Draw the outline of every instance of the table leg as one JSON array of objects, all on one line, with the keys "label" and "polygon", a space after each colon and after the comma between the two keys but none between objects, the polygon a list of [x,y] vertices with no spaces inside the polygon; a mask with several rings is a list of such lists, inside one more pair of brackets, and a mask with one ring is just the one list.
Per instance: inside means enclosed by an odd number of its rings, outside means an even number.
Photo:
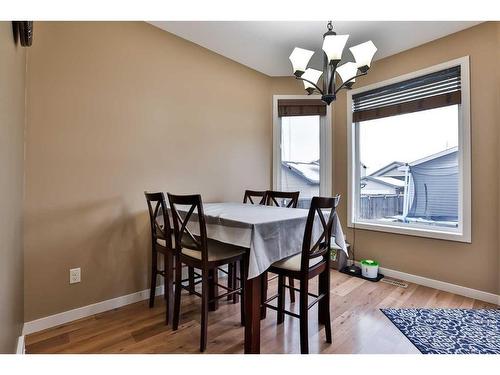
[{"label": "table leg", "polygon": [[266,300],[267,300],[268,290],[268,274],[269,273],[265,272],[264,273],[260,275],[261,281],[261,302],[262,304],[260,316],[261,316],[261,319],[265,319],[267,314],[267,308],[263,305]]},{"label": "table leg", "polygon": [[209,270],[208,275],[209,273],[209,287],[208,285],[209,292],[209,301],[213,302],[209,302],[209,311],[216,311],[218,308],[219,303],[218,299],[214,299],[218,296],[218,289],[217,285],[218,281],[218,270],[217,268],[215,269]]},{"label": "table leg", "polygon": [[260,315],[261,311],[260,307],[261,297],[261,276],[250,279],[245,278],[245,343],[244,349],[245,354],[260,354]]}]

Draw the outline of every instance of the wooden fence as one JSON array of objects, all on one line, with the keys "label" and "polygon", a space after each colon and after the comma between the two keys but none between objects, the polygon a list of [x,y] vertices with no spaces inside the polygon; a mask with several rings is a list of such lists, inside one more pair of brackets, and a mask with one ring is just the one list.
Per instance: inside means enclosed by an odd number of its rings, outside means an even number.
[{"label": "wooden fence", "polygon": [[359,211],[360,218],[369,219],[374,219],[388,217],[402,214],[403,210],[403,194],[397,195],[361,195]]}]

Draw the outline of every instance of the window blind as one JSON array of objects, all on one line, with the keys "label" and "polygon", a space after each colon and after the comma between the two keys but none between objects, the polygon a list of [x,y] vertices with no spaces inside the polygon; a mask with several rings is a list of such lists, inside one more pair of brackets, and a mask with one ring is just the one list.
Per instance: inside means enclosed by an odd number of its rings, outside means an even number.
[{"label": "window blind", "polygon": [[278,99],[278,117],[289,116],[299,116],[318,115],[322,116],[326,115],[326,104],[322,100],[318,99]]},{"label": "window blind", "polygon": [[437,108],[461,103],[461,75],[460,66],[457,66],[436,72],[353,95],[353,122],[358,122]]}]

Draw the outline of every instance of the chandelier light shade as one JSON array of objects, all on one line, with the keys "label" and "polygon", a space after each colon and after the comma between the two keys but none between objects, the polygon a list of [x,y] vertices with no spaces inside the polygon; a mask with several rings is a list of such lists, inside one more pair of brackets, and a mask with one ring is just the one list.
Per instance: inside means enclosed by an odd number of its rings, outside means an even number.
[{"label": "chandelier light shade", "polygon": [[372,41],[367,41],[367,42],[360,44],[350,48],[350,50],[355,59],[357,66],[360,71],[367,71],[370,67],[371,62],[373,57],[377,50],[376,46],[374,45]]},{"label": "chandelier light shade", "polygon": [[299,77],[306,71],[309,61],[313,55],[315,51],[312,51],[296,47],[293,51],[289,58],[291,62],[294,71],[294,75]]},{"label": "chandelier light shade", "polygon": [[314,88],[313,82],[315,85],[323,73],[322,71],[310,68],[307,68],[305,72],[304,72],[302,76],[305,89],[308,92],[314,92],[315,86]]},{"label": "chandelier light shade", "polygon": [[349,35],[327,35],[325,34],[322,48],[326,55],[329,61],[340,61],[342,58],[342,53],[349,37]]},{"label": "chandelier light shade", "polygon": [[340,77],[342,81],[343,82],[347,82],[346,86],[347,88],[351,88],[355,81],[355,78],[357,74],[358,68],[357,64],[353,62],[347,62],[342,65],[338,66],[336,70]]},{"label": "chandelier light shade", "polygon": [[[332,21],[327,23],[327,31],[323,36],[323,71],[307,67],[308,63],[315,52],[305,49],[296,47],[293,51],[289,58],[291,62],[295,78],[303,81],[305,89],[309,95],[316,93],[321,94],[322,100],[328,105],[336,99],[336,94],[342,89],[351,89],[357,78],[366,74],[370,68],[371,62],[377,50],[377,49],[371,40],[364,43],[351,47],[350,50],[356,62],[349,62],[339,65],[342,59],[343,51],[350,35],[338,35],[333,30]],[[321,76],[323,77],[321,83],[317,83]]]}]

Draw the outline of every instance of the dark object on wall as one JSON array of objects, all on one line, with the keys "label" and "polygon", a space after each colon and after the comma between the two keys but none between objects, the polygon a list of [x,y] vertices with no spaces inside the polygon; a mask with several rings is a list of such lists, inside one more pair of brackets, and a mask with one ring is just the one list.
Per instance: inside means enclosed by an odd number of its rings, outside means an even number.
[{"label": "dark object on wall", "polygon": [[16,21],[12,21],[12,29],[14,41],[17,46],[19,32],[18,31],[18,26]]},{"label": "dark object on wall", "polygon": [[20,42],[21,46],[28,47],[32,45],[33,37],[33,21],[13,21],[13,30],[15,42],[17,43],[18,37]]}]

